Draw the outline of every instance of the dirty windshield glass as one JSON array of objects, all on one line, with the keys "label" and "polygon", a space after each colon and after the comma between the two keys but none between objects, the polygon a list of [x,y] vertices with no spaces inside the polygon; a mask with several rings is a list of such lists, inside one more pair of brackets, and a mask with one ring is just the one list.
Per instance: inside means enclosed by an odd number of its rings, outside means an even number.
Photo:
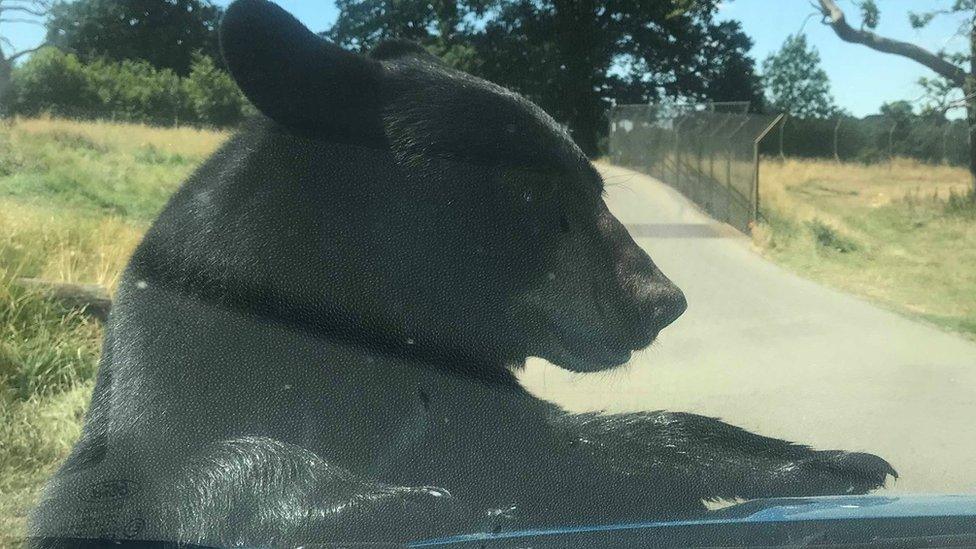
[{"label": "dirty windshield glass", "polygon": [[0,545],[55,548],[138,542],[140,546],[287,547],[366,543],[424,546],[777,546],[794,544],[976,543],[976,141],[975,2],[684,0],[610,2],[539,0],[276,0],[0,0]]}]

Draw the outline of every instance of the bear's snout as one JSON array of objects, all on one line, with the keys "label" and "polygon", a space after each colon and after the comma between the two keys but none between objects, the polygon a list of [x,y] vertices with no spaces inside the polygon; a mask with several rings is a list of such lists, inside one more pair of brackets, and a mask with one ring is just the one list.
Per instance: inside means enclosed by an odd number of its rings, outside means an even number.
[{"label": "bear's snout", "polygon": [[625,226],[608,211],[603,210],[603,237],[613,248],[615,279],[620,305],[619,319],[625,326],[623,336],[629,340],[625,344],[632,349],[644,348],[652,342],[659,332],[679,318],[687,308],[687,301],[683,293],[656,265],[647,253],[635,242]]}]

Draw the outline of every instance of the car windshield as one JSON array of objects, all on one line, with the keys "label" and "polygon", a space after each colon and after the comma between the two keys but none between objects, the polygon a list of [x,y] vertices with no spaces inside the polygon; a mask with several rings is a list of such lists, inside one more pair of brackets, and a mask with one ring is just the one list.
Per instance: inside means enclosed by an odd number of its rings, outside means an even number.
[{"label": "car windshield", "polygon": [[970,0],[895,1],[656,0],[643,2],[532,0],[0,0],[0,545],[43,547],[130,541],[225,547],[286,547],[357,543],[476,544],[488,542],[593,546],[658,545],[657,528],[668,528],[669,543],[847,543],[963,535],[976,536],[976,279],[976,3]]}]

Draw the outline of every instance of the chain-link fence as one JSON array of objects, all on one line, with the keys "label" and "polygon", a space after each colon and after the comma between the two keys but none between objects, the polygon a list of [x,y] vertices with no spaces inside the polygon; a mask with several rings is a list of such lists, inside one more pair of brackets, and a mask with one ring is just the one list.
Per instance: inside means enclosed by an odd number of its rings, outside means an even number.
[{"label": "chain-link fence", "polygon": [[749,104],[730,104],[686,105],[618,105],[611,112],[608,151],[611,162],[651,175],[673,187],[699,205],[713,217],[746,232],[758,213],[758,145],[782,117],[746,113]]},{"label": "chain-link fence", "polygon": [[865,118],[841,117],[825,119],[805,119],[790,117],[763,143],[762,154],[790,157],[817,158],[871,163],[887,161],[896,157],[911,158],[923,162],[967,166],[969,161],[969,129],[965,120],[947,120],[942,117],[873,115]]}]

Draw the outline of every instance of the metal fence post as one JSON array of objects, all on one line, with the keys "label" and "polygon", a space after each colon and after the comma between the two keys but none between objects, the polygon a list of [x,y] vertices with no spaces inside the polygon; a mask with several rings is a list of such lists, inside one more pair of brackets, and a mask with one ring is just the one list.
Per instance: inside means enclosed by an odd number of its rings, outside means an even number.
[{"label": "metal fence post", "polygon": [[759,186],[760,182],[759,147],[761,142],[771,130],[785,118],[786,114],[781,114],[760,133],[758,137],[754,139],[753,146],[753,166],[754,174],[753,197],[753,212],[752,221],[758,221],[760,217],[760,199]]},{"label": "metal fence post", "polygon": [[838,117],[834,128],[833,137],[833,154],[835,162],[840,162],[838,146],[839,131],[844,117]]}]

